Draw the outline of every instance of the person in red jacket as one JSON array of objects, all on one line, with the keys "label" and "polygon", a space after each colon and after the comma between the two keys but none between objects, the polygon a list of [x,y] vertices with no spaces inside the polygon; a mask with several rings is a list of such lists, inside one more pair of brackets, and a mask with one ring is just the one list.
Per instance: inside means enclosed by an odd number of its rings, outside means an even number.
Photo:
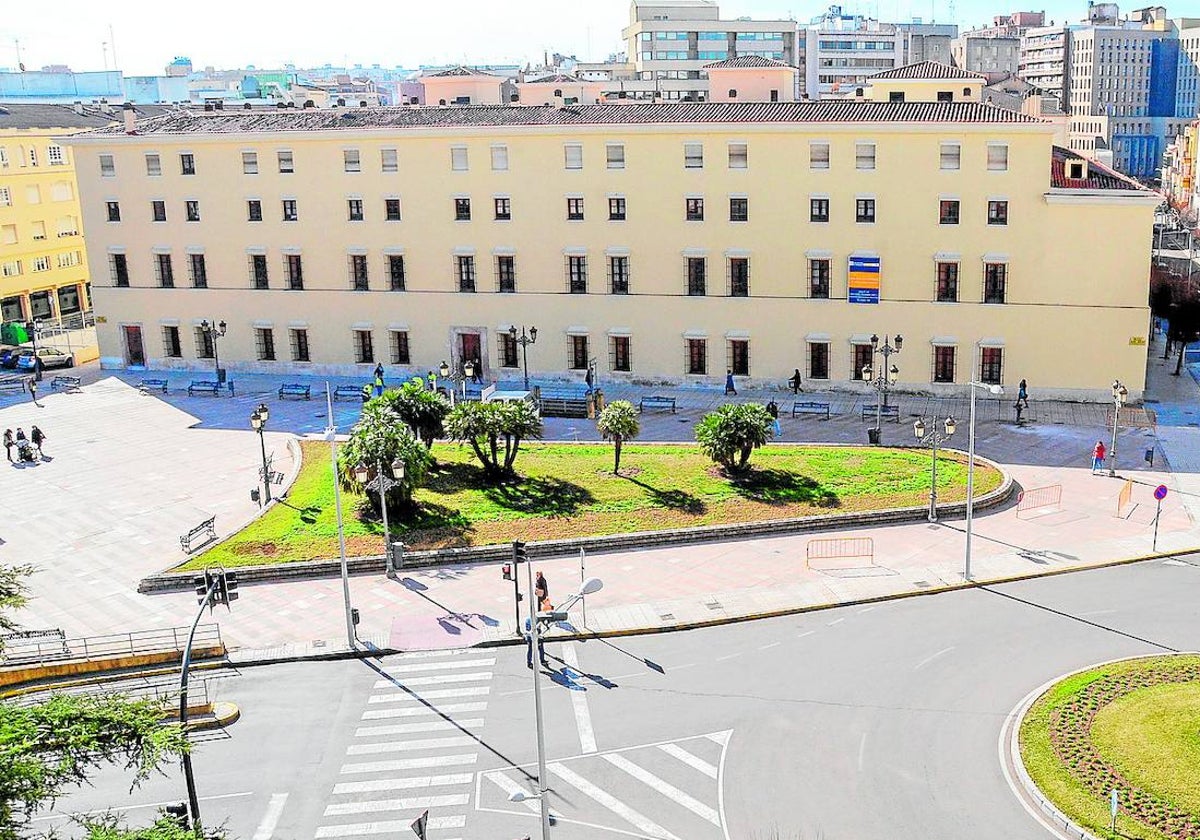
[{"label": "person in red jacket", "polygon": [[1102,440],[1098,440],[1094,448],[1092,454],[1092,473],[1095,474],[1099,470],[1103,469],[1107,451],[1106,447]]}]

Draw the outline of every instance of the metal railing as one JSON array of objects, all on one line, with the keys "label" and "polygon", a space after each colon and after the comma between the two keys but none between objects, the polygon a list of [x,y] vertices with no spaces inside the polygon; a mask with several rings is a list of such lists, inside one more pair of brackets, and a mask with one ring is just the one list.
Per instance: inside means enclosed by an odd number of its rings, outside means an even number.
[{"label": "metal railing", "polygon": [[[117,634],[68,638],[58,630],[22,631],[0,636],[0,665],[32,665],[65,660],[86,660],[131,655],[173,652],[182,652],[190,627],[178,627]],[[203,624],[198,627],[193,649],[222,646],[219,626],[215,624]]]},{"label": "metal railing", "polygon": [[[153,682],[147,680],[107,682],[95,681],[61,688],[52,685],[41,690],[6,698],[5,702],[21,706],[26,706],[44,702],[51,694],[67,694],[75,696],[99,696],[117,694],[136,700],[155,700],[168,709],[178,703],[179,685],[177,677]],[[199,679],[189,687],[189,708],[196,709],[207,707],[214,699],[209,687],[210,679]]]}]

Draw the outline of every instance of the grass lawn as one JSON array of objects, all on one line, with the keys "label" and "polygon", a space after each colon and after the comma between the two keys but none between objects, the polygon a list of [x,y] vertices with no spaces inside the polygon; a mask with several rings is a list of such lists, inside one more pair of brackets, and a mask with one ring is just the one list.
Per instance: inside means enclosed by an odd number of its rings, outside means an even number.
[{"label": "grass lawn", "polygon": [[[520,478],[502,485],[487,484],[468,447],[442,443],[433,447],[438,466],[414,497],[418,507],[398,522],[392,517],[392,534],[415,550],[573,537],[922,505],[928,500],[930,458],[928,451],[878,448],[771,445],[754,452],[750,474],[735,480],[726,477],[695,446],[625,445],[620,476],[613,476],[611,445],[524,444],[516,463]],[[189,561],[182,569],[305,561],[338,555],[330,454],[326,443],[303,441],[303,467],[284,504],[276,505],[232,538]],[[362,496],[342,494],[348,551],[352,556],[382,553],[382,524],[365,510]],[[966,463],[952,454],[939,453],[939,500],[950,501],[965,499]],[[980,465],[976,471],[976,495],[983,495],[998,486],[1002,476],[996,470]]]}]

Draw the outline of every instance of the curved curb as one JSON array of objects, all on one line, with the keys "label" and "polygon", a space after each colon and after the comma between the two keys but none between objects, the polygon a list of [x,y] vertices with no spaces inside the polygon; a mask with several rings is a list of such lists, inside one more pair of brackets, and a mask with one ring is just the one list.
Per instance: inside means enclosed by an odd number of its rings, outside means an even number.
[{"label": "curved curb", "polygon": [[236,704],[226,701],[220,701],[213,704],[212,716],[200,718],[190,722],[187,728],[189,732],[204,731],[222,728],[235,722],[240,718],[240,709]]}]

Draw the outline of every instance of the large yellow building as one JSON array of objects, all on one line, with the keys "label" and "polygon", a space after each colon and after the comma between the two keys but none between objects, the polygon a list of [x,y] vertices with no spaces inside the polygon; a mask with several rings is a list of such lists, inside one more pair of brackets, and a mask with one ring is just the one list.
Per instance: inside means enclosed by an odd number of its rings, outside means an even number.
[{"label": "large yellow building", "polygon": [[82,314],[90,309],[88,266],[84,246],[73,156],[58,138],[66,134],[111,124],[113,116],[56,105],[0,105],[0,317],[4,322],[32,320],[69,324],[82,322]]},{"label": "large yellow building", "polygon": [[917,84],[893,101],[748,102],[179,113],[68,138],[77,158],[91,260],[107,267],[94,288],[103,365],[207,369],[213,351],[201,320],[228,322],[219,357],[231,370],[318,373],[368,371],[377,361],[421,373],[446,361],[478,360],[486,379],[514,378],[522,362],[510,327],[538,327],[528,366],[537,377],[580,378],[593,361],[601,378],[647,383],[720,382],[726,374],[779,383],[797,368],[817,387],[862,388],[872,334],[905,336],[898,377],[901,389],[955,394],[972,379],[1013,384],[1024,377],[1039,396],[1101,397],[1118,378],[1137,394],[1144,383],[1148,262],[1155,195],[1109,170],[1053,145],[1051,124],[973,101],[919,101],[930,86]]}]

